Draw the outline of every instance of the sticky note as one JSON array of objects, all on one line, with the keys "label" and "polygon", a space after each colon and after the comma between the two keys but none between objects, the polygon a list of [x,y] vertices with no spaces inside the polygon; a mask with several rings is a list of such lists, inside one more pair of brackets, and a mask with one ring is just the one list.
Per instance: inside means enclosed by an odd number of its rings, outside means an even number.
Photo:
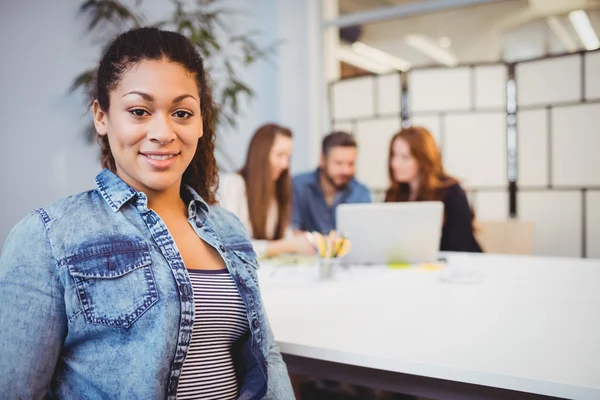
[{"label": "sticky note", "polygon": [[391,268],[408,268],[412,265],[408,263],[391,263],[387,265]]}]

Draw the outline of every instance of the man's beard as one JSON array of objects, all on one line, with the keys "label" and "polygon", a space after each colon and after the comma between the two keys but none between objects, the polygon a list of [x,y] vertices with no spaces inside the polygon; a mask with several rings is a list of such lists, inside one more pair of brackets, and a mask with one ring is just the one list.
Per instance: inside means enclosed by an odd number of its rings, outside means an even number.
[{"label": "man's beard", "polygon": [[332,177],[328,174],[326,170],[322,169],[321,168],[321,173],[322,175],[328,183],[334,187],[338,192],[343,190],[346,189],[352,178],[353,177],[348,177],[348,179],[346,183],[341,184],[337,184]]}]

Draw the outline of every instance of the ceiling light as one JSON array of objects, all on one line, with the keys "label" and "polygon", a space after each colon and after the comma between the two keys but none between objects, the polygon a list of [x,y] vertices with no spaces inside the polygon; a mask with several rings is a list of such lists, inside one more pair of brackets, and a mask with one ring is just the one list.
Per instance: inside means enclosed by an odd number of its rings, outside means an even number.
[{"label": "ceiling light", "polygon": [[422,35],[407,35],[405,38],[405,43],[425,54],[431,58],[444,65],[452,67],[458,64],[457,58],[448,50],[443,48],[433,41]]},{"label": "ceiling light", "polygon": [[439,38],[439,45],[443,48],[449,48],[451,45],[451,39],[446,36]]},{"label": "ceiling light", "polygon": [[349,46],[340,46],[337,51],[337,56],[338,60],[339,60],[375,74],[385,74],[394,71],[394,68],[371,59],[372,58],[365,57],[357,53]]},{"label": "ceiling light", "polygon": [[575,42],[567,30],[557,17],[552,16],[547,18],[547,23],[551,29],[563,46],[568,52],[572,53],[577,51],[577,46]]},{"label": "ceiling light", "polygon": [[408,61],[395,56],[368,45],[359,41],[352,43],[352,50],[360,55],[371,59],[380,63],[401,71],[406,71],[410,69],[411,65]]},{"label": "ceiling light", "polygon": [[587,50],[594,50],[600,48],[600,41],[596,33],[593,28],[586,12],[582,10],[577,10],[569,13],[569,18],[579,37]]}]

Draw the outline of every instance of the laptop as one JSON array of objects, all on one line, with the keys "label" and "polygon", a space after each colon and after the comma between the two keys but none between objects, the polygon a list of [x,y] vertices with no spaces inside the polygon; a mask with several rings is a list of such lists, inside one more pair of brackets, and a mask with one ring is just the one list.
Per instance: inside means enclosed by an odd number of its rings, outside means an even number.
[{"label": "laptop", "polygon": [[337,231],[345,234],[351,241],[352,249],[342,262],[346,264],[409,264],[436,261],[440,246],[443,215],[443,203],[438,201],[426,202],[375,203],[367,204],[340,204],[336,210]]}]

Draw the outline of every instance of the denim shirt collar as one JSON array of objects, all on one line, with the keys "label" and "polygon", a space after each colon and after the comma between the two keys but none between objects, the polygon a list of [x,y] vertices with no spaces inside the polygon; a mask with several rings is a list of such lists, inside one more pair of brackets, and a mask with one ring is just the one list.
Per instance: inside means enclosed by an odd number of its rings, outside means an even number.
[{"label": "denim shirt collar", "polygon": [[[147,207],[147,196],[142,192],[136,191],[110,170],[105,169],[97,175],[95,179],[98,190],[106,202],[114,212],[118,212],[123,205],[135,197],[136,197],[136,206],[140,206]],[[188,206],[188,212],[191,217],[195,216],[197,207],[199,207],[206,212],[210,211],[208,205],[195,190],[188,185],[185,185],[185,189],[192,200]]]}]

